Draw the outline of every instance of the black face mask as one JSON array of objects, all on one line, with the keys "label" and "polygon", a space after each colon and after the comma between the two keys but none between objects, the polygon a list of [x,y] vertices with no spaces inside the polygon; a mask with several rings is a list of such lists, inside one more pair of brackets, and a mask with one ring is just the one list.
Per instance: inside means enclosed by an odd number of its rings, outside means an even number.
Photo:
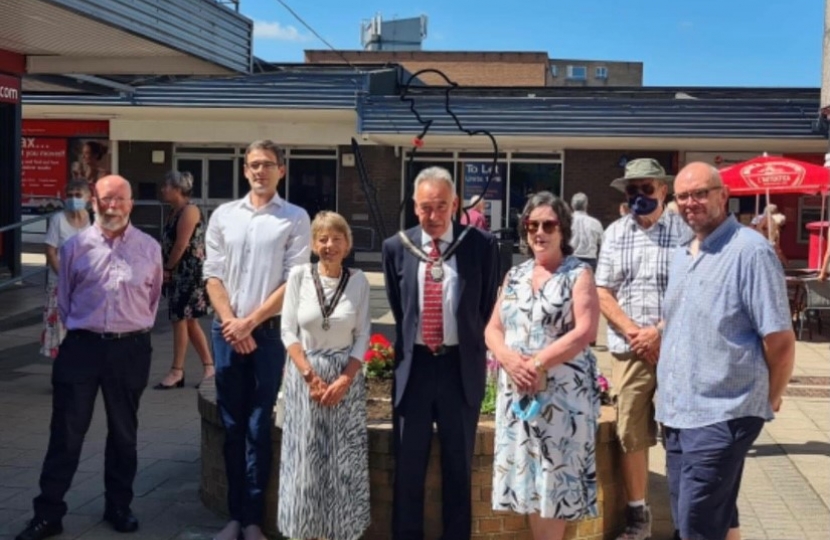
[{"label": "black face mask", "polygon": [[628,199],[628,203],[631,210],[635,215],[644,216],[651,214],[657,209],[659,202],[657,199],[653,199],[642,194],[639,194]]}]

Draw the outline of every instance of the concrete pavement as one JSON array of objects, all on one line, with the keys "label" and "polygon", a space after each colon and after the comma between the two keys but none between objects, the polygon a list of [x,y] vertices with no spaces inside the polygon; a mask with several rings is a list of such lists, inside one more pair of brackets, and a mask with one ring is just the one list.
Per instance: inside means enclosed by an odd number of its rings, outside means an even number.
[{"label": "concrete pavement", "polygon": [[[798,342],[796,371],[778,420],[767,424],[746,464],[740,504],[744,540],[826,540],[830,535],[830,325],[825,325],[823,336],[814,331],[813,340]],[[37,493],[37,482],[47,443],[51,403],[50,377],[51,361],[38,355],[38,340],[41,328],[36,312],[42,301],[42,289],[32,285],[0,293],[0,540],[11,540],[32,516],[31,500]],[[203,508],[198,498],[200,425],[193,386],[200,379],[199,360],[191,350],[186,363],[187,385],[185,389],[165,391],[147,390],[142,398],[138,447],[139,470],[135,485],[134,509],[142,528],[130,538],[153,540],[181,539],[190,540],[209,539],[224,523],[224,519]],[[103,451],[107,427],[100,398],[75,480],[67,498],[69,509],[60,540],[98,540],[124,538],[100,520],[103,512]],[[658,446],[651,454],[650,499],[656,516],[654,540],[671,539],[672,529],[666,499],[664,454]],[[150,384],[155,384],[169,368],[173,337],[163,308],[153,333],[154,355]],[[390,332],[392,320],[383,291],[381,274],[370,274],[375,331]],[[608,372],[610,356],[600,348],[597,352],[602,370]]]}]

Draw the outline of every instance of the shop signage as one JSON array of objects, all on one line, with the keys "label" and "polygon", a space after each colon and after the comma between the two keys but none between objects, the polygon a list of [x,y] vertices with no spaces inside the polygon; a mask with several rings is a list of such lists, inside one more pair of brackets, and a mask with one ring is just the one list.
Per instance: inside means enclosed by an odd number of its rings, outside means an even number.
[{"label": "shop signage", "polygon": [[20,104],[20,79],[12,76],[0,74],[0,103]]},{"label": "shop signage", "polygon": [[[482,195],[485,187],[493,169],[493,162],[467,162],[463,164],[464,168],[464,199],[468,200],[476,195]],[[483,194],[484,199],[502,201],[504,190],[504,163],[498,163],[494,172],[486,193]]]}]

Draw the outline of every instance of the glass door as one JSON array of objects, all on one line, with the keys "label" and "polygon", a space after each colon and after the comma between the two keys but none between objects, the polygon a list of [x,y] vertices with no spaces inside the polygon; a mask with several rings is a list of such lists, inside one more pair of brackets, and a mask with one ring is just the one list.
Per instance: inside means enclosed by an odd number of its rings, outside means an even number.
[{"label": "glass door", "polygon": [[315,158],[300,158],[291,156],[288,163],[288,190],[288,201],[304,208],[312,219],[319,211],[324,210],[337,211],[336,189],[337,167],[337,159]]}]

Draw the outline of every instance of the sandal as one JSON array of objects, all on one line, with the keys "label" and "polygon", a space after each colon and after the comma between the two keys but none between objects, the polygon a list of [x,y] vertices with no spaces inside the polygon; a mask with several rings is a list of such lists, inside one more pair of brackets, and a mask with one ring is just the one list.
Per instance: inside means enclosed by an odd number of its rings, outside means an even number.
[{"label": "sandal", "polygon": [[182,377],[176,382],[172,385],[166,385],[160,382],[152,388],[158,390],[168,390],[178,388],[183,388],[185,384],[185,376],[183,368],[170,368],[170,371],[182,371]]}]

